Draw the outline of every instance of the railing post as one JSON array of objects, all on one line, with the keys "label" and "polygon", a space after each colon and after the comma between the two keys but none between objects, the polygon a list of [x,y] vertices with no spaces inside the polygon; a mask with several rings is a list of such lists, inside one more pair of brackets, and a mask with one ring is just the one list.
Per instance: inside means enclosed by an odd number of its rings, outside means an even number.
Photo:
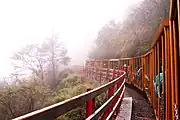
[{"label": "railing post", "polygon": [[107,71],[106,76],[106,82],[108,82],[109,77],[108,79],[109,75],[109,69],[107,67],[107,69],[106,73]]},{"label": "railing post", "polygon": [[[117,108],[116,112],[116,116],[114,117],[118,117],[117,116],[120,111],[120,107],[122,100],[121,100],[120,104]],[[122,82],[121,80],[117,83],[117,89],[121,86]],[[119,77],[123,74],[119,71],[118,70],[117,77]],[[121,93],[122,92],[120,92],[117,97],[116,99],[116,103],[120,97]],[[124,79],[124,76],[121,78],[120,79]]]},{"label": "railing post", "polygon": [[132,72],[132,59],[130,59],[130,76],[129,74],[130,84],[134,83],[132,81],[133,76],[132,78],[133,75]]},{"label": "railing post", "polygon": [[145,59],[146,58],[142,57],[142,77],[141,88],[144,92],[145,88],[144,85],[145,77],[146,73],[145,75]]},{"label": "railing post", "polygon": [[[108,60],[108,64],[106,76],[106,82],[110,81],[109,80],[109,62]],[[102,117],[101,120],[106,120],[106,118],[108,114],[108,110],[106,111],[105,112]]]},{"label": "railing post", "polygon": [[88,68],[88,79],[90,79],[90,65]]},{"label": "railing post", "polygon": [[91,67],[91,75],[90,80],[94,80],[93,79],[94,70],[93,72],[94,68],[94,67]]},{"label": "railing post", "polygon": [[87,66],[85,66],[85,73],[84,73],[87,78]]},{"label": "railing post", "polygon": [[90,65],[88,68],[88,79],[90,79]]},{"label": "railing post", "polygon": [[[102,120],[106,120],[107,117],[112,110],[113,106],[113,104],[111,105],[110,106],[104,114],[103,113]],[[114,92],[113,94],[114,90],[114,86],[108,90],[108,97],[109,99],[112,95],[113,97]],[[114,78],[114,68],[113,71],[112,77],[109,81],[109,82],[113,80]],[[106,78],[109,78],[108,73],[107,75],[108,77]]]},{"label": "railing post", "polygon": [[[93,113],[95,109],[95,99],[91,99],[87,102],[86,107],[86,118],[88,118],[92,113],[93,115]],[[87,91],[93,90],[91,89],[87,89]]]},{"label": "railing post", "polygon": [[98,68],[95,68],[95,72],[96,70],[95,75],[95,79],[97,82],[98,78],[98,73],[97,75],[98,71]]},{"label": "railing post", "polygon": [[[113,96],[114,92],[114,87],[116,86],[112,86],[109,90],[109,98]],[[113,102],[112,106],[111,104],[108,111],[108,114],[112,111],[114,104]],[[112,77],[110,81],[114,80],[114,78],[115,70],[113,69]]]},{"label": "railing post", "polygon": [[100,78],[99,81],[101,86],[102,82],[101,84],[102,80],[101,82],[102,79],[102,75],[101,73],[102,69],[100,68],[99,68],[99,74]]}]

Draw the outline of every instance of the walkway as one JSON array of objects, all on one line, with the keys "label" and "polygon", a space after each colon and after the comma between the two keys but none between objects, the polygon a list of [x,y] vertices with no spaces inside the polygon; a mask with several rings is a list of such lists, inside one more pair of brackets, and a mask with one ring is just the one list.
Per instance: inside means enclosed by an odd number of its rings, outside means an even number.
[{"label": "walkway", "polygon": [[118,117],[117,115],[116,120],[131,120],[132,108],[132,97],[127,97],[123,98],[123,101],[122,101],[120,109],[120,113],[118,113]]},{"label": "walkway", "polygon": [[130,85],[126,85],[126,89],[124,98],[125,97],[132,97],[133,101],[132,102],[132,111],[131,120],[155,120],[155,118],[154,114],[153,109],[150,105],[149,101],[148,100],[143,93],[139,91],[135,88]]}]

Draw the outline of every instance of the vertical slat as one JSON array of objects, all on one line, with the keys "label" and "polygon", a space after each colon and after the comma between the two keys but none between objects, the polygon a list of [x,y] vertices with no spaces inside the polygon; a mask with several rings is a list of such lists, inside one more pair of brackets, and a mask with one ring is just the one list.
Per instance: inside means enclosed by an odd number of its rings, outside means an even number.
[{"label": "vertical slat", "polygon": [[[180,1],[178,0],[177,1],[177,13],[178,21],[177,25],[179,29],[179,35],[180,37]],[[180,39],[180,38],[179,38],[179,39]]]},{"label": "vertical slat", "polygon": [[[146,55],[144,58],[144,73],[147,77],[146,68]],[[144,79],[143,87],[145,88],[145,92],[146,90],[146,79]]]},{"label": "vertical slat", "polygon": [[132,57],[130,60],[130,76],[129,80],[130,78],[130,83],[132,83],[132,64],[133,66],[132,61]]},{"label": "vertical slat", "polygon": [[173,21],[173,34],[174,32],[173,36],[174,40],[173,39],[174,43],[174,47],[172,48],[174,48],[173,53],[174,51],[174,73],[175,87],[174,85],[175,89],[175,100],[176,106],[179,106],[179,98],[178,100],[179,94],[179,89],[178,76],[179,78],[178,71],[179,73],[178,68],[178,58],[179,60],[178,55],[179,57],[178,52],[179,48],[178,44],[178,40],[176,36],[177,36],[177,32],[175,28],[175,21]]},{"label": "vertical slat", "polygon": [[143,86],[145,77],[144,70],[144,57],[140,58],[142,59],[142,63],[141,61],[142,67],[142,77],[141,80],[142,78],[141,85],[141,89],[144,90],[144,87]]},{"label": "vertical slat", "polygon": [[157,67],[158,67],[157,71],[158,75],[157,73],[158,77],[158,89],[157,89],[159,94],[158,97],[158,103],[157,110],[158,120],[162,119],[160,117],[160,95],[159,97],[160,93],[160,55],[159,42],[157,42]]},{"label": "vertical slat", "polygon": [[166,83],[165,81],[166,89],[165,87],[166,91],[166,119],[168,120],[172,120],[172,116],[171,105],[171,84],[170,79],[171,81],[170,76],[170,56],[169,51],[170,53],[169,47],[169,43],[170,45],[169,40],[169,30],[166,28],[164,28],[165,40],[165,52],[166,50],[165,55],[165,61],[166,59],[165,67],[165,71]]},{"label": "vertical slat", "polygon": [[[177,1],[177,10],[178,8],[177,12],[178,11],[177,15],[178,13],[177,17],[178,15],[178,20],[177,25],[173,25],[176,26],[178,26],[179,30],[178,28],[177,33],[178,31],[177,35],[179,32],[179,38],[176,38],[179,40],[177,40],[179,44],[177,45],[178,47],[178,51],[180,48],[179,49],[180,39],[180,1],[178,0]],[[180,92],[178,91],[178,96],[177,94],[178,99],[177,97],[178,107],[180,107],[180,102],[179,104],[180,100]],[[179,78],[178,79],[178,85],[177,83],[178,87],[179,90],[180,86],[179,88],[180,85],[180,78]],[[178,71],[177,75],[179,73],[180,74],[180,70],[179,71],[180,66],[180,62],[178,66],[179,67],[177,73]],[[178,55],[179,58],[180,54],[180,52]],[[178,77],[180,77],[180,75],[179,75]],[[178,58],[178,60],[179,60],[179,59]],[[179,112],[179,114],[180,114],[180,113]]]},{"label": "vertical slat", "polygon": [[[117,116],[120,111],[120,107],[119,105],[116,111],[116,114]],[[119,88],[121,86],[122,82],[121,81],[117,83],[117,88]],[[121,76],[121,74],[119,70],[118,72],[118,76],[117,77]],[[120,96],[120,93],[117,97],[116,102],[117,102]]]},{"label": "vertical slat", "polygon": [[[146,63],[147,67],[146,68],[146,72],[148,76],[149,79],[149,70],[148,72],[149,66],[149,55],[147,55],[146,59]],[[149,88],[148,79],[146,79],[146,85],[148,89],[147,93],[149,96]]]},{"label": "vertical slat", "polygon": [[131,70],[130,65],[130,59],[128,59],[128,82],[130,85],[130,70],[131,72],[130,68]]},{"label": "vertical slat", "polygon": [[[148,77],[147,72],[147,57],[145,55],[144,62],[144,71],[145,75],[147,75]],[[147,88],[146,83],[147,79],[144,79],[144,82],[143,87],[146,89]]]},{"label": "vertical slat", "polygon": [[99,71],[100,77],[99,82],[100,80],[100,86],[102,83],[102,69],[103,61],[101,59],[100,63],[100,67]]},{"label": "vertical slat", "polygon": [[172,113],[172,120],[174,120],[175,119],[174,114],[174,110],[175,96],[174,80],[174,50],[173,52],[174,45],[173,40],[174,42],[173,37],[173,29],[172,24],[173,26],[172,20],[169,21],[170,25],[169,23],[170,34],[169,32],[170,38],[170,64],[171,64],[170,68],[171,72],[171,77],[170,75],[171,79],[171,95],[172,103],[171,101]]},{"label": "vertical slat", "polygon": [[164,105],[165,101],[165,95],[164,97],[165,93],[165,70],[164,72],[165,66],[164,68],[165,64],[165,55],[164,57],[165,53],[165,42],[163,36],[161,36],[162,46],[162,71],[163,75],[162,88],[162,99],[161,97],[162,101],[161,100],[162,104],[162,120],[165,120],[165,107],[164,109],[165,103]]},{"label": "vertical slat", "polygon": [[[149,53],[147,59],[148,57],[148,68],[147,66],[148,72],[148,78],[150,78],[150,55]],[[148,86],[148,94],[150,97],[150,90],[151,92],[150,87],[150,81],[147,80]]]},{"label": "vertical slat", "polygon": [[[102,120],[105,120],[106,118],[112,110],[115,103],[113,102],[112,106],[111,104],[107,111],[103,114]],[[108,91],[108,98],[112,97],[114,93],[114,91],[115,85],[113,85]],[[114,78],[115,69],[113,69],[112,73],[113,71],[112,77],[109,81],[109,82],[115,79]],[[111,69],[113,66],[112,65],[112,61],[111,64]]]},{"label": "vertical slat", "polygon": [[131,63],[132,61],[131,72],[131,79],[132,79],[131,81],[134,85],[134,77],[133,79],[134,75],[134,58],[132,58]]},{"label": "vertical slat", "polygon": [[[154,79],[156,84],[156,77],[158,74],[157,75],[158,69],[157,71],[158,61],[158,55],[157,44],[156,42],[155,51],[155,78]],[[155,109],[156,117],[159,117],[157,116],[158,114],[158,99],[155,93]],[[157,93],[157,89],[156,87],[156,91]]]},{"label": "vertical slat", "polygon": [[152,101],[150,101],[152,104],[153,92],[153,52],[151,52],[150,55],[150,66],[151,64],[150,70],[151,74],[150,72],[150,90],[151,94],[150,99]]},{"label": "vertical slat", "polygon": [[[141,88],[141,84],[140,86],[141,80],[140,76],[138,76],[138,86],[140,90]],[[140,59],[141,61],[141,57],[138,58],[138,62],[139,68],[138,69],[142,68],[141,67],[141,63]],[[139,73],[139,75],[140,75],[140,74]]]},{"label": "vertical slat", "polygon": [[154,80],[155,76],[154,78],[155,74],[155,49],[153,47],[152,56],[152,62],[153,60],[152,64],[153,62],[152,69],[152,84],[153,82],[152,91],[152,105],[154,109],[155,106],[155,98],[154,100],[155,92],[154,84]]},{"label": "vertical slat", "polygon": [[[113,96],[114,92],[114,86],[112,86],[109,90],[109,98]],[[108,116],[109,114],[112,110],[113,106],[113,103],[108,109]],[[112,72],[112,77],[109,82],[113,80],[114,80],[114,68]]]},{"label": "vertical slat", "polygon": [[151,82],[151,53],[149,53],[149,80],[150,78],[149,85],[149,96],[148,96],[151,103],[151,89],[152,91],[151,85],[152,87]]},{"label": "vertical slat", "polygon": [[118,70],[120,70],[120,60],[118,60]]},{"label": "vertical slat", "polygon": [[131,69],[132,73],[131,71],[132,75],[131,73],[131,79],[133,80],[131,80],[134,85],[134,58],[132,58],[132,65]]},{"label": "vertical slat", "polygon": [[136,58],[136,62],[135,67],[136,65],[135,69],[136,67],[135,71],[136,75],[135,80],[136,78],[136,86],[138,86],[137,74],[138,66],[138,58]]},{"label": "vertical slat", "polygon": [[[110,73],[109,68],[111,68],[110,63],[110,62],[108,59],[107,71],[106,76],[106,81],[109,82],[109,71]],[[106,110],[103,115],[101,119],[102,120],[106,120],[106,118],[108,115],[108,110]],[[109,95],[109,90],[108,93]]]},{"label": "vertical slat", "polygon": [[[178,11],[177,9],[178,13],[177,12],[178,16],[177,14],[178,18],[178,22],[176,26],[178,26],[178,30],[177,33],[178,31],[177,35],[179,32],[178,44],[179,42],[178,46],[180,43],[180,1],[178,0],[177,1],[177,7]],[[178,108],[180,111],[180,102],[179,104],[180,100],[180,92],[178,92],[178,99],[177,97],[178,101],[177,99],[178,103]],[[178,87],[179,89],[180,83],[180,78],[178,78]],[[180,75],[180,69],[179,71],[180,67],[180,62],[178,66],[179,68],[178,67],[178,72]],[[180,56],[180,52],[179,54],[178,58]],[[179,112],[180,115],[180,112],[178,111],[176,112]],[[178,47],[180,50],[179,46]],[[179,77],[180,77],[180,76],[177,76]],[[179,60],[180,60],[180,59],[179,58]],[[179,118],[179,115],[178,116]]]},{"label": "vertical slat", "polygon": [[[157,61],[157,54],[156,45],[154,48],[154,55],[155,53],[154,58],[154,76],[153,83],[155,83],[155,80],[157,72],[156,73],[157,64],[156,59]],[[156,106],[157,108],[156,103],[156,92],[155,90],[154,100],[154,104],[155,114],[158,114],[156,113],[157,111]],[[154,89],[157,89],[155,87],[157,86],[154,86]]]}]

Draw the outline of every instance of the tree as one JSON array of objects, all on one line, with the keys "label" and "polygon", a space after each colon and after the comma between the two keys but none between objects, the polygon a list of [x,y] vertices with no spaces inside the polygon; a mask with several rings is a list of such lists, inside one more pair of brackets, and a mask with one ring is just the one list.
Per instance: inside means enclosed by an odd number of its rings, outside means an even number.
[{"label": "tree", "polygon": [[47,80],[47,78],[53,80],[51,84],[55,84],[56,78],[56,72],[59,72],[59,68],[62,64],[67,66],[70,61],[70,59],[67,55],[67,50],[64,45],[63,43],[59,43],[58,40],[57,36],[52,35],[52,37],[44,41],[44,43],[39,45],[38,44],[34,44],[28,45],[15,54],[12,58],[13,60],[13,65],[17,74],[22,76],[23,75],[29,73],[30,73],[39,78],[42,80]]},{"label": "tree", "polygon": [[114,44],[113,40],[116,39],[119,34],[120,30],[120,24],[117,24],[113,21],[111,21],[107,24],[99,31],[98,36],[94,42],[95,44],[94,49],[89,53],[89,57],[97,59],[101,59],[106,58],[106,59],[111,58],[113,58],[116,54],[115,50],[116,48]]},{"label": "tree", "polygon": [[28,45],[20,50],[21,51],[16,52],[12,58],[12,64],[16,73],[16,74],[20,75],[24,75],[28,73],[30,73],[37,76],[43,80],[44,78],[45,64],[43,63],[46,63],[46,60],[41,57],[39,50],[40,50],[40,46],[36,44],[30,44],[32,45]]},{"label": "tree", "polygon": [[41,108],[47,106],[45,105],[49,103],[49,97],[50,99],[54,95],[52,91],[43,85],[42,85],[40,81],[36,80],[37,81],[31,80],[31,76],[27,81],[24,81],[23,83],[16,85],[18,86],[10,85],[4,90],[5,91],[0,93],[0,119],[4,120],[8,120],[33,111]]},{"label": "tree", "polygon": [[92,58],[99,59],[110,58],[131,57],[138,56],[143,54],[147,52],[150,48],[152,42],[157,29],[162,21],[163,20],[167,18],[169,14],[169,1],[163,0],[145,0],[141,2],[141,3],[129,10],[127,17],[123,23],[116,23],[112,21],[111,21],[101,29],[95,42],[96,45],[90,53],[89,56]]},{"label": "tree", "polygon": [[47,72],[50,77],[54,82],[52,83],[57,84],[55,83],[57,75],[56,73],[59,71],[59,68],[61,64],[66,65],[70,62],[70,58],[67,55],[67,49],[66,49],[64,44],[62,43],[58,43],[58,39],[57,36],[52,35],[52,37],[47,39],[48,40],[45,40],[43,44],[41,46],[40,50],[41,58],[45,59],[46,60],[46,64],[48,69],[49,70],[51,71]]},{"label": "tree", "polygon": [[58,42],[57,36],[52,36],[52,38],[46,40],[41,44],[32,44],[28,45],[17,52],[12,57],[12,64],[14,67],[14,72],[9,75],[9,77],[4,77],[4,81],[8,81],[4,89],[0,94],[0,119],[8,120],[24,114],[28,113],[46,106],[53,103],[52,98],[56,97],[56,90],[60,86],[59,81],[63,79],[68,76],[60,74],[59,68],[63,65],[68,65],[70,59],[67,55],[67,50],[64,44]]}]

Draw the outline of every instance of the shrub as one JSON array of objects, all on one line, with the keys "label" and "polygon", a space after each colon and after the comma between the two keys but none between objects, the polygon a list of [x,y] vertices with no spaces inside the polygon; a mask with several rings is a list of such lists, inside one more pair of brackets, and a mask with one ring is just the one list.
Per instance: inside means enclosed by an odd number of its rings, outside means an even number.
[{"label": "shrub", "polygon": [[[18,84],[14,84],[7,87],[6,90],[0,93],[0,119],[4,120],[8,120],[28,113],[33,111],[62,101],[73,97],[82,93],[86,92],[88,88],[95,88],[99,86],[99,83],[95,81],[89,81],[76,74],[71,71],[63,71],[60,75],[58,79],[59,83],[55,89],[52,89],[42,81],[36,78],[37,79],[28,78],[28,80],[21,80],[24,82],[19,82]],[[58,119],[63,120],[80,120],[85,118],[85,104],[83,105],[78,107],[59,117]],[[103,94],[97,97],[96,98],[96,105],[97,107],[101,105],[104,101],[106,96]]]}]

